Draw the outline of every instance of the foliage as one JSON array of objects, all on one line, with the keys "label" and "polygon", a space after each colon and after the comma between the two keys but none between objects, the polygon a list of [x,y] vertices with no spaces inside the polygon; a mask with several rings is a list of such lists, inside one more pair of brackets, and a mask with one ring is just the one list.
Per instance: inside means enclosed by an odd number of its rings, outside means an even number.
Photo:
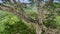
[{"label": "foliage", "polygon": [[56,23],[58,28],[60,28],[60,16],[57,16],[56,19]]},{"label": "foliage", "polygon": [[55,8],[60,8],[60,3],[55,3],[53,4],[57,7]]},{"label": "foliage", "polygon": [[33,12],[28,12],[28,14],[32,19],[36,20],[38,17],[38,13],[31,11]]},{"label": "foliage", "polygon": [[[11,14],[9,12],[7,16],[5,16],[3,20],[0,20],[0,34],[18,34],[19,33],[19,34],[35,34],[35,29],[32,24],[32,26],[30,25],[30,26],[27,26],[28,24],[25,24],[24,21],[20,20],[15,15]],[[30,28],[30,26],[33,28]],[[3,15],[2,15],[3,16]],[[1,17],[1,16],[0,17]],[[3,18],[3,17],[2,17]]]}]

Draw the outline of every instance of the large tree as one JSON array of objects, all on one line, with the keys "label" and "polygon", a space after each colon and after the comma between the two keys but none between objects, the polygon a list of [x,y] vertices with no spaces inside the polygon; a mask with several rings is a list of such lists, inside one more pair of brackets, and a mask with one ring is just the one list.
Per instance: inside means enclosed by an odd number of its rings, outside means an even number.
[{"label": "large tree", "polygon": [[[29,15],[26,13],[26,10],[23,8],[22,4],[20,3],[20,0],[18,0],[18,2],[16,0],[13,0],[11,1],[11,0],[9,0],[9,1],[7,0],[9,3],[10,6],[7,6],[2,3],[0,3],[0,10],[4,10],[5,11],[11,12],[14,13],[15,15],[18,16],[20,19],[24,19],[26,22],[30,22],[31,23],[32,22],[36,26],[36,34],[42,34],[43,31],[44,31],[44,34],[57,34],[55,29],[49,29],[49,28],[47,28],[44,24],[45,23],[45,19],[44,16],[45,16],[47,10],[46,9],[47,7],[52,6],[53,7],[53,0],[50,0],[46,3],[43,6],[41,5],[42,0],[35,0],[35,4],[36,4],[37,10],[39,10],[37,11],[39,13],[38,19],[35,20],[30,17]],[[51,10],[51,13],[52,13],[57,10],[54,8]],[[12,1],[14,1],[12,2]],[[8,3],[7,3],[8,4]]]}]

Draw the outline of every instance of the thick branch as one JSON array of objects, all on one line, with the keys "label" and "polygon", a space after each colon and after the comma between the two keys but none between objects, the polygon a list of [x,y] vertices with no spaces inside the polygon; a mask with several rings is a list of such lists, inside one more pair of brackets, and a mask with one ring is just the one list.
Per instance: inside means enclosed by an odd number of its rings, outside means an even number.
[{"label": "thick branch", "polygon": [[[13,7],[10,7],[3,5],[0,4],[0,10],[2,10],[14,13],[15,14],[20,18],[27,20],[25,21],[34,22],[38,20],[34,20],[26,14],[25,15],[23,11],[23,15],[24,15],[23,17],[19,10],[17,10]],[[23,9],[22,8],[22,10],[23,10]]]}]

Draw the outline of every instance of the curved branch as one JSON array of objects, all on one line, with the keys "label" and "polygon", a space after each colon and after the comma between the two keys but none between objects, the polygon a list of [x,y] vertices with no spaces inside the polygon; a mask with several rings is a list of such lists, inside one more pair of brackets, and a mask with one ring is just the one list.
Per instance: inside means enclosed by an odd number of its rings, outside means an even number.
[{"label": "curved branch", "polygon": [[2,10],[14,13],[16,15],[21,19],[21,18],[27,20],[25,21],[34,22],[39,20],[35,20],[30,17],[26,14],[22,8],[21,8],[23,12],[23,16],[24,15],[23,17],[19,10],[15,9],[13,6],[11,7],[0,4],[0,10]]}]

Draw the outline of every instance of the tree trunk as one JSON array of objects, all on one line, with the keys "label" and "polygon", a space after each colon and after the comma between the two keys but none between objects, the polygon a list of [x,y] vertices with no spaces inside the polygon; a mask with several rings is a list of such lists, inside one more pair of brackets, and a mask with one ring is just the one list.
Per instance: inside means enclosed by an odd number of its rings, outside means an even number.
[{"label": "tree trunk", "polygon": [[36,23],[34,23],[34,25],[36,29],[36,34],[41,34],[42,30],[38,24]]},{"label": "tree trunk", "polygon": [[42,31],[40,27],[36,25],[36,34],[41,34]]}]

